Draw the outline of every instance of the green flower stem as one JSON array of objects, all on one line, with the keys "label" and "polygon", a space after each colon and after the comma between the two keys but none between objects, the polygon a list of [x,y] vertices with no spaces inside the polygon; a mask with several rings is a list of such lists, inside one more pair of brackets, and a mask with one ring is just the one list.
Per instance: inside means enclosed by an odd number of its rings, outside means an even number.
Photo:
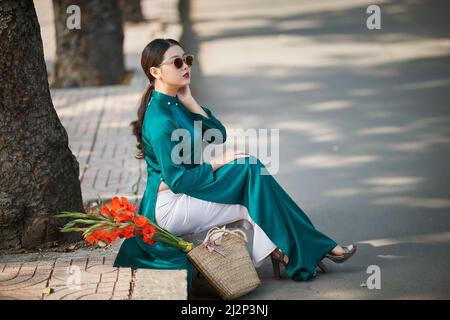
[{"label": "green flower stem", "polygon": [[[77,212],[62,212],[55,217],[62,218],[75,218],[75,220],[68,222],[61,230],[61,232],[83,232],[83,236],[85,237],[91,234],[98,228],[105,228],[109,231],[119,230],[129,226],[136,227],[132,219],[125,222],[116,222],[114,217],[102,213],[96,214],[88,214]],[[187,247],[192,248],[193,244],[185,241],[183,239],[172,234],[151,221],[147,222],[154,227],[156,232],[154,233],[153,241],[158,242],[186,251]],[[90,227],[82,228],[76,226],[77,224],[84,225],[91,225]],[[136,228],[141,230],[142,233],[142,228]],[[135,217],[140,216],[135,214]]]}]

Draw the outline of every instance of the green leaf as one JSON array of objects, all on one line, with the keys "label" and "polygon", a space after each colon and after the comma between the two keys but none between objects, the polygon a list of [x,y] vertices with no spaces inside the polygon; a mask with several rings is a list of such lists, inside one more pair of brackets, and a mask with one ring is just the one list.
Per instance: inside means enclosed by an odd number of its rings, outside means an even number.
[{"label": "green leaf", "polygon": [[64,225],[64,228],[70,228],[75,226],[77,224],[72,221]]},{"label": "green leaf", "polygon": [[115,218],[114,217],[102,214],[102,216],[112,222],[116,221],[115,220]]},{"label": "green leaf", "polygon": [[86,230],[86,228],[64,228],[59,231],[61,232],[82,232]]},{"label": "green leaf", "polygon": [[105,224],[101,223],[97,223],[99,224],[96,224],[88,228],[83,234],[84,237],[86,237],[92,234],[95,230],[96,229],[99,227],[103,226]]},{"label": "green leaf", "polygon": [[56,218],[68,218],[72,217],[77,218],[85,218],[86,216],[86,214],[82,213],[60,213],[55,215]]},{"label": "green leaf", "polygon": [[80,224],[89,224],[87,225],[91,224],[91,225],[93,224],[97,224],[98,222],[98,220],[79,219],[77,219],[72,221],[69,223]]},{"label": "green leaf", "polygon": [[55,217],[60,218],[72,218],[91,219],[96,219],[94,220],[104,219],[102,214],[90,214],[71,212],[62,212],[62,213],[55,215]]}]

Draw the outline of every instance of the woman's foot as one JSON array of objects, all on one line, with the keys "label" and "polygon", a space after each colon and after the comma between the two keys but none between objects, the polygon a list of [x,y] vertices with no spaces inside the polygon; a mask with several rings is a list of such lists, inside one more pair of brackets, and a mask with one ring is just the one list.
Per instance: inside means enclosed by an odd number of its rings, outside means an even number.
[{"label": "woman's foot", "polygon": [[273,268],[273,271],[275,279],[280,280],[281,278],[280,265],[284,265],[285,267],[289,262],[289,258],[281,249],[277,248],[270,254]]},{"label": "woman's foot", "polygon": [[346,246],[342,247],[343,246],[338,245],[329,253],[325,256],[329,259],[336,263],[341,263],[349,259],[356,251],[356,245],[351,244],[351,245]]},{"label": "woman's foot", "polygon": [[278,261],[283,264],[286,265],[289,263],[289,258],[281,249],[277,248],[271,253],[271,257],[275,259],[274,260]]},{"label": "woman's foot", "polygon": [[[337,245],[330,253],[336,256],[342,256],[345,252],[343,247],[339,245]],[[350,245],[346,247],[350,250],[352,250],[354,246],[353,245],[353,244]]]}]

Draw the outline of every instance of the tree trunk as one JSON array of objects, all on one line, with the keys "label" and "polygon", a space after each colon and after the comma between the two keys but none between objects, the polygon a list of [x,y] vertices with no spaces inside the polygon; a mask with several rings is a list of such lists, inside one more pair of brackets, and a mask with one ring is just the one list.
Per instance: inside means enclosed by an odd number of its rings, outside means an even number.
[{"label": "tree trunk", "polygon": [[[116,0],[53,0],[56,35],[56,59],[53,78],[55,87],[89,86],[119,84],[125,76],[125,70],[123,48],[124,33],[122,27],[122,14]],[[68,29],[67,20],[75,14],[71,11],[67,14],[67,8],[72,5],[80,7],[80,29]]]},{"label": "tree trunk", "polygon": [[83,207],[79,179],[79,165],[68,146],[68,136],[57,115],[53,106],[49,89],[40,28],[32,0],[0,0],[0,38],[1,42],[0,59],[0,248],[32,248],[58,240],[62,242],[81,238],[79,234],[62,234],[58,229],[62,223],[61,219],[55,219],[53,215],[61,211],[83,211]]},{"label": "tree trunk", "polygon": [[142,12],[141,4],[141,0],[119,0],[119,6],[122,11],[123,15],[123,21],[128,22],[136,23],[145,21],[145,19]]}]

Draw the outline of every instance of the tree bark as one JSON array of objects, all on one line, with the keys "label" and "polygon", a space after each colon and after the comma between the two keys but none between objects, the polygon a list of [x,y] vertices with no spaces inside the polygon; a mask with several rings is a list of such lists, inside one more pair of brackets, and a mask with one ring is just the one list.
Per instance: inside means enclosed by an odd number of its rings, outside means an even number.
[{"label": "tree bark", "polygon": [[81,238],[79,234],[62,234],[58,229],[64,221],[54,218],[54,214],[63,211],[84,211],[79,180],[79,165],[68,146],[68,136],[57,115],[53,106],[49,89],[40,28],[32,0],[0,0],[0,38],[1,42],[0,57],[0,248],[32,248],[58,240],[62,242]]},{"label": "tree bark", "polygon": [[[56,35],[56,59],[53,77],[55,86],[62,87],[92,86],[118,84],[123,80],[126,72],[124,62],[123,45],[124,35],[122,25],[122,13],[116,0],[53,0]],[[67,13],[67,8],[72,5],[79,6],[81,19],[80,29],[69,29],[67,25],[67,19],[72,16],[72,12]]]},{"label": "tree bark", "polygon": [[145,21],[145,19],[142,12],[141,1],[142,0],[118,0],[119,2],[119,6],[122,11],[123,15],[123,21],[128,22],[136,23]]}]

